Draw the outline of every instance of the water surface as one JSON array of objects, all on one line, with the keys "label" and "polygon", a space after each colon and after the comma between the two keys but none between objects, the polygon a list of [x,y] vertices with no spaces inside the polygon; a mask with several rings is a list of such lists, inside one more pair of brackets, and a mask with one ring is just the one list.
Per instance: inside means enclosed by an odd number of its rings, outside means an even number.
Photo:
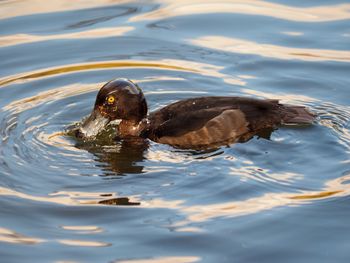
[{"label": "water surface", "polygon": [[[0,254],[3,262],[293,262],[348,262],[350,245],[349,209],[350,193],[350,78],[350,3],[341,0],[291,1],[274,0],[224,1],[89,1],[83,2],[59,1],[5,1],[0,2]],[[106,81],[119,77],[130,78],[142,87],[151,111],[177,100],[196,96],[229,95],[279,99],[284,103],[306,105],[319,116],[316,124],[310,127],[279,128],[269,139],[255,138],[248,142],[205,152],[184,151],[151,142],[145,144],[103,143],[99,146],[82,144],[61,132],[90,113],[98,90]]]}]

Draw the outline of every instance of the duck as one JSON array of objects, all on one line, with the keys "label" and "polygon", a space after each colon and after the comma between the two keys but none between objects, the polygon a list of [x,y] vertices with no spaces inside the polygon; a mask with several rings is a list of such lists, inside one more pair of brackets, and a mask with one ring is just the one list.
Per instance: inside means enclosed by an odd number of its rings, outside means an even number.
[{"label": "duck", "polygon": [[303,106],[281,104],[279,100],[232,96],[216,96],[198,97],[181,100],[149,113],[145,96],[140,87],[131,80],[118,78],[107,82],[98,92],[92,112],[81,124],[76,134],[79,137],[87,140],[95,138],[110,122],[117,126],[115,138],[121,140],[129,138],[141,138],[183,149],[199,149],[216,147],[222,145],[229,145],[233,143],[246,141],[253,137],[260,132],[266,130],[273,130],[282,125],[308,125],[314,123],[316,115]]}]

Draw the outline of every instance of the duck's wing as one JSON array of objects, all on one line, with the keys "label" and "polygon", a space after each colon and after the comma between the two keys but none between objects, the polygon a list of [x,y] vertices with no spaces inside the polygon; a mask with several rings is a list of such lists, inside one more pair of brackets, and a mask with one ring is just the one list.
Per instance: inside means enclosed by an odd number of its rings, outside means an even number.
[{"label": "duck's wing", "polygon": [[151,140],[184,148],[194,148],[216,144],[231,143],[237,141],[245,141],[262,131],[272,130],[282,123],[311,123],[314,119],[314,115],[308,112],[304,107],[279,104],[278,100],[263,100],[240,97],[203,97],[198,98],[183,100],[169,105],[155,112],[151,113],[149,117],[150,123],[150,128],[147,135]]},{"label": "duck's wing", "polygon": [[153,130],[151,137],[154,141],[184,148],[197,148],[220,143],[236,141],[242,135],[248,132],[248,123],[243,113],[238,109],[224,108],[216,108],[193,111],[182,115],[178,115],[165,121]]},{"label": "duck's wing", "polygon": [[157,111],[150,114],[150,119],[151,127],[148,137],[155,141],[177,146],[183,148],[193,148],[193,146],[202,146],[249,139],[253,135],[263,129],[272,128],[281,123],[280,105],[277,100],[262,100],[240,97],[203,97],[198,98],[183,100],[169,105]]},{"label": "duck's wing", "polygon": [[178,101],[167,106],[150,114],[149,118],[154,127],[160,128],[159,132],[181,133],[196,130],[204,126],[209,120],[218,116],[224,111],[229,110],[236,110],[240,111],[252,130],[258,129],[260,125],[265,126],[272,125],[267,123],[263,125],[263,122],[279,123],[281,119],[279,112],[280,105],[277,100],[263,100],[241,97],[199,97],[201,98],[196,98]]}]

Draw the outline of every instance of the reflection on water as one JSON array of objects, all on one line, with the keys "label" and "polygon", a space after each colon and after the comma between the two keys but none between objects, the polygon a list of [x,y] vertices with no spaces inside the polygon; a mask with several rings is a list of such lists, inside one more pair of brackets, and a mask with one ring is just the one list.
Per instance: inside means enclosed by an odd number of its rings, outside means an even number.
[{"label": "reflection on water", "polygon": [[104,247],[111,246],[111,244],[103,242],[94,241],[78,240],[72,240],[64,239],[62,240],[58,240],[59,243],[70,246],[90,247]]},{"label": "reflection on water", "polygon": [[186,0],[180,0],[175,2],[170,0],[162,1],[162,3],[167,2],[163,7],[151,12],[134,16],[130,21],[154,20],[166,17],[190,15],[212,13],[236,13],[254,15],[259,15],[270,16],[276,18],[295,21],[316,22],[332,21],[336,20],[349,19],[350,15],[349,9],[350,5],[346,4],[333,5],[303,8],[294,7],[265,1],[255,0],[238,0],[234,1],[228,0],[221,0],[218,2],[214,0],[192,0],[190,3]]},{"label": "reflection on water", "polygon": [[[81,205],[95,205],[102,204],[100,205],[127,206],[136,206],[141,204],[137,201],[132,201],[127,197],[116,197],[116,193],[101,193],[79,192],[59,192],[53,193],[48,196],[43,197],[30,195],[22,193],[9,189],[1,187],[0,190],[0,196],[12,196],[28,200],[39,202],[47,202],[64,205],[74,205],[72,206]],[[132,197],[132,200],[138,200],[137,197]]]},{"label": "reflection on water", "polygon": [[[143,172],[143,168],[142,162],[145,158],[144,156],[149,146],[148,141],[141,139],[136,138],[134,139],[129,139],[117,142],[114,142],[112,133],[112,137],[113,138],[101,138],[97,141],[89,142],[77,142],[76,147],[80,149],[86,150],[96,156],[98,161],[105,164],[100,166],[102,170],[105,170],[104,176],[113,175],[122,175],[130,173],[135,173],[139,174]],[[111,134],[107,134],[107,137],[109,137]]]},{"label": "reflection on water", "polygon": [[[169,66],[166,60],[163,64],[162,61],[158,62],[153,62],[131,61],[133,62],[127,61],[115,61],[111,62],[105,61],[107,62],[92,63],[80,65],[74,65],[62,67],[55,69],[47,70],[33,73],[22,76],[18,76],[10,78],[6,78],[0,81],[0,86],[19,80],[31,79],[59,74],[79,71],[83,71],[95,69],[121,68],[125,68],[144,67],[148,68],[150,67],[169,69],[175,70],[190,71],[196,72],[195,66],[193,69],[179,66],[176,65],[176,60],[173,66],[169,60]],[[200,66],[200,65],[196,63],[191,65],[193,65]]]},{"label": "reflection on water", "polygon": [[[43,242],[47,242],[48,241],[42,239],[25,236],[8,229],[2,228],[0,228],[0,242],[12,243],[16,243],[26,245],[33,245],[38,244]],[[104,242],[93,241],[81,240],[58,240],[59,243],[66,245],[73,246],[94,247],[102,247],[109,246],[112,245]]]},{"label": "reflection on water", "polygon": [[[29,1],[24,1],[6,2],[2,3],[2,8],[3,12],[1,12],[1,18],[3,19],[8,17],[12,17],[28,15],[43,13],[48,13],[65,11],[72,10],[78,10],[82,8],[82,3],[78,2],[65,1],[59,0],[51,0],[49,5],[44,4],[39,0],[33,0]],[[84,4],[83,8],[91,8],[95,7],[104,6],[115,5],[114,1],[106,0],[98,1],[89,1]],[[118,3],[123,4],[121,3],[130,2],[127,0],[118,0]]]},{"label": "reflection on water", "polygon": [[[200,13],[239,13],[255,15],[265,15],[283,19],[310,22],[318,22],[350,19],[349,4],[340,4],[310,7],[295,7],[266,1],[254,0],[241,1],[221,0],[219,2],[212,0],[201,1],[197,0],[191,0],[191,3],[185,0],[175,1],[167,0],[157,1],[164,5],[154,11],[132,17],[131,21],[138,21],[146,19],[161,19],[165,17],[187,15],[192,15]],[[39,0],[32,0],[29,2],[22,2],[6,3],[2,4],[3,11],[0,16],[2,19],[12,17],[34,14],[56,12],[72,10],[78,10],[82,8],[82,4],[56,0],[51,1],[49,5],[43,5]],[[104,0],[102,1],[90,1],[84,4],[84,8],[103,7],[113,6],[117,2],[113,1]],[[131,2],[128,0],[118,0],[117,4],[121,4]]]},{"label": "reflection on water", "polygon": [[70,33],[55,35],[36,35],[20,34],[0,37],[0,47],[3,47],[28,43],[44,41],[60,40],[69,39],[89,38],[106,37],[113,37],[120,36],[134,29],[131,27],[120,27],[118,28],[104,28],[82,31],[74,33]]},{"label": "reflection on water", "polygon": [[123,197],[121,198],[116,198],[103,200],[99,201],[99,204],[111,205],[124,206],[136,206],[140,205],[140,202],[131,202],[129,198]]},{"label": "reflection on water", "polygon": [[197,39],[190,40],[191,43],[201,46],[215,49],[244,54],[253,54],[265,57],[288,60],[295,59],[310,61],[340,61],[350,62],[350,51],[327,50],[315,49],[310,49],[292,48],[279,46],[268,44],[263,44],[244,40],[240,39],[236,39],[218,36],[206,36],[201,38]]},{"label": "reflection on water", "polygon": [[137,259],[119,260],[113,262],[117,263],[186,263],[197,262],[201,259],[198,257],[192,257],[188,256],[186,257],[161,257],[157,258],[141,259]]},{"label": "reflection on water", "polygon": [[[138,202],[132,201],[128,198],[111,198],[116,195],[113,193],[92,193],[70,192],[59,192],[51,194],[47,197],[32,196],[14,191],[9,189],[0,188],[0,195],[7,196],[15,196],[20,198],[42,202],[50,202],[67,205],[96,205],[100,204],[107,205],[125,205],[129,206],[140,205],[145,208],[164,208],[177,210],[187,216],[188,221],[175,222],[174,226],[183,226],[189,223],[200,222],[219,217],[233,217],[256,213],[266,210],[270,210],[279,206],[294,205],[300,205],[313,200],[320,200],[335,197],[346,196],[350,195],[350,174],[345,175],[345,176],[326,182],[322,191],[302,191],[299,193],[275,193],[271,192],[260,196],[241,201],[225,202],[216,204],[202,205],[186,205],[184,200],[168,201],[169,200],[156,199]],[[80,230],[88,228],[86,227],[79,228],[70,227],[63,227],[66,229]],[[132,198],[137,200],[137,196]],[[287,174],[283,177],[289,177]]]},{"label": "reflection on water", "polygon": [[[348,258],[350,173],[350,142],[349,71],[350,55],[348,46],[350,6],[346,1],[338,0],[330,3],[320,0],[310,2],[242,0],[140,1],[29,1],[0,1],[0,165],[0,257],[3,262],[25,262],[39,259],[45,262],[283,262],[287,259],[297,262],[347,262]],[[278,99],[287,104],[305,105],[318,115],[317,124],[307,128],[299,127],[279,128],[245,142],[208,151],[185,151],[148,141],[115,141],[113,136],[102,137],[93,143],[80,141],[66,134],[66,128],[90,113],[98,90],[106,81],[119,77],[130,78],[141,85],[151,112],[177,100],[198,96],[242,96]]]},{"label": "reflection on water", "polygon": [[0,228],[0,242],[4,242],[15,243],[30,245],[38,244],[39,243],[44,242],[44,240],[37,238],[30,237],[20,234],[8,229],[2,228]]},{"label": "reflection on water", "polygon": [[[33,79],[40,78],[53,75],[79,71],[84,71],[100,69],[121,68],[153,68],[166,70],[183,71],[198,73],[215,77],[224,77],[226,82],[233,84],[245,86],[245,82],[239,78],[236,78],[220,73],[221,67],[204,63],[193,62],[187,61],[178,60],[174,60],[164,59],[166,60],[152,61],[109,61],[94,63],[85,63],[81,65],[71,65],[43,71],[35,72],[7,78],[0,79],[0,87],[13,82],[26,80],[27,79]],[[134,80],[135,82],[140,83],[145,82],[142,80]],[[100,88],[100,86],[96,86],[96,89]]]},{"label": "reflection on water", "polygon": [[96,233],[100,233],[104,231],[103,229],[97,226],[62,226],[62,230],[63,229],[71,231],[75,231],[75,233],[84,234]]}]

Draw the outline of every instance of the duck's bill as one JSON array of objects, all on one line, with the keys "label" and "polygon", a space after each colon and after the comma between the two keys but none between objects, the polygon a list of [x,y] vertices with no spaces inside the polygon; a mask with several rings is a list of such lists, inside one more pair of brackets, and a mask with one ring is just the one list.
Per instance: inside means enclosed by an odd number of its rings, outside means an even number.
[{"label": "duck's bill", "polygon": [[86,138],[90,138],[95,137],[107,126],[110,121],[110,119],[103,116],[98,109],[94,109],[90,116],[82,123],[78,130],[77,135],[79,137]]}]

